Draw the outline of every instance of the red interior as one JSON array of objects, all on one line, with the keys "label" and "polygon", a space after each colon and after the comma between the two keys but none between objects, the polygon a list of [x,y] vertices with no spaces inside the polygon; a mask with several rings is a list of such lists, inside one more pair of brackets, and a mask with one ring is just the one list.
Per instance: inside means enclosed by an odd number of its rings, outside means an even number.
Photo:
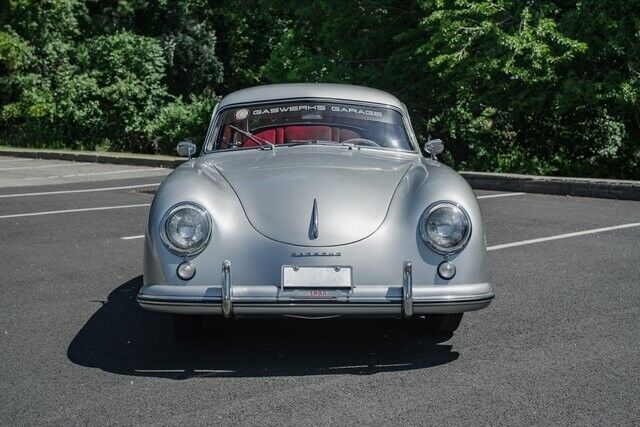
[{"label": "red interior", "polygon": [[[357,133],[351,130],[338,127],[319,125],[293,125],[289,126],[275,127],[263,130],[254,134],[255,136],[268,141],[274,144],[280,144],[292,142],[298,140],[321,140],[339,142],[361,137]],[[247,138],[243,144],[243,147],[247,147],[259,145],[252,140]]]}]

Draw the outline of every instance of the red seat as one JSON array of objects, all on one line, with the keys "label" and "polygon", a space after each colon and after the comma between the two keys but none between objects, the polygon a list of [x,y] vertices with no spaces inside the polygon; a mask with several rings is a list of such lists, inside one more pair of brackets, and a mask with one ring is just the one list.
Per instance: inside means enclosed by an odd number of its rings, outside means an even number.
[{"label": "red seat", "polygon": [[289,126],[284,128],[284,142],[291,142],[299,140],[317,140],[332,141],[332,128],[328,126],[319,126],[311,125],[309,126]]},{"label": "red seat", "polygon": [[[282,128],[270,128],[272,129],[267,129],[254,134],[257,138],[265,140],[275,144],[279,144],[282,143],[282,138],[278,138],[278,134],[282,132]],[[243,147],[248,147],[260,145],[248,137],[243,144]]]},{"label": "red seat", "polygon": [[[351,130],[338,127],[334,127],[321,125],[291,125],[293,126],[277,127],[266,129],[256,133],[255,136],[275,144],[289,143],[296,141],[318,140],[340,142],[350,139],[361,137],[357,133]],[[244,147],[249,147],[259,145],[248,137],[243,144]]]}]

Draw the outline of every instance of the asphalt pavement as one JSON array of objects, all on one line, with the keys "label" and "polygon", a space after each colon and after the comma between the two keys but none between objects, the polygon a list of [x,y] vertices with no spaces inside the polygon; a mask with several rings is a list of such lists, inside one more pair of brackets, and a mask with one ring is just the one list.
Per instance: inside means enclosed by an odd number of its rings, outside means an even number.
[{"label": "asphalt pavement", "polygon": [[640,202],[482,191],[478,191],[489,247],[489,271],[497,296],[490,308],[465,315],[461,327],[452,337],[433,338],[402,321],[244,321],[210,329],[203,341],[185,344],[174,341],[169,317],[141,311],[134,300],[141,282],[142,238],[153,189],[171,171],[167,169],[0,157],[0,423],[8,425],[158,424],[285,425],[418,425],[537,424],[638,425],[640,418]]}]

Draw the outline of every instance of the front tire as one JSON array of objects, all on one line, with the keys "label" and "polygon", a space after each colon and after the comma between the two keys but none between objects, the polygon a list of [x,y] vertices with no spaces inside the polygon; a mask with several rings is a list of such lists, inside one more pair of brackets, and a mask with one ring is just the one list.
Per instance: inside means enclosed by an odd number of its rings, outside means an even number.
[{"label": "front tire", "polygon": [[464,313],[454,313],[452,314],[428,314],[425,319],[427,324],[427,330],[431,333],[437,335],[445,335],[452,334],[459,327]]},{"label": "front tire", "polygon": [[203,316],[195,315],[173,314],[172,319],[175,339],[179,341],[189,341],[194,340],[201,336],[204,328],[204,321]]}]

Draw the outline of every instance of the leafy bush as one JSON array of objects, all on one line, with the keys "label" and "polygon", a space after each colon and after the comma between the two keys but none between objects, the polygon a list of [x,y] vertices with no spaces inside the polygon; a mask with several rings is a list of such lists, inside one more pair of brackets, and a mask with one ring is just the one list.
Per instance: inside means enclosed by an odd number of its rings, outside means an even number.
[{"label": "leafy bush", "polygon": [[407,104],[419,136],[441,137],[447,144],[445,159],[456,168],[512,172],[630,178],[640,177],[640,0],[583,0],[578,2],[495,0],[294,0],[286,3],[249,0],[104,1],[56,0],[8,0],[0,3],[0,141],[14,145],[173,153],[175,142],[186,137],[201,143],[217,94],[256,84],[287,82],[342,82],[377,87],[394,93]]},{"label": "leafy bush", "polygon": [[207,130],[212,110],[218,99],[206,97],[192,97],[189,103],[184,103],[180,97],[163,107],[155,119],[151,122],[147,131],[149,135],[154,135],[154,149],[159,152],[166,154],[175,154],[177,142],[188,139],[195,143],[200,150]]},{"label": "leafy bush", "polygon": [[[94,103],[99,107],[98,120],[77,123],[92,135],[108,139],[112,142],[111,148],[117,150],[144,152],[153,152],[153,147],[148,132],[148,125],[156,116],[169,99],[169,95],[162,81],[165,63],[163,51],[159,42],[155,39],[126,32],[121,32],[113,34],[95,37],[87,40],[78,46],[76,59],[80,69],[84,70],[86,78],[95,82],[95,91],[85,91],[86,101]],[[73,107],[66,111],[73,112]]]}]

